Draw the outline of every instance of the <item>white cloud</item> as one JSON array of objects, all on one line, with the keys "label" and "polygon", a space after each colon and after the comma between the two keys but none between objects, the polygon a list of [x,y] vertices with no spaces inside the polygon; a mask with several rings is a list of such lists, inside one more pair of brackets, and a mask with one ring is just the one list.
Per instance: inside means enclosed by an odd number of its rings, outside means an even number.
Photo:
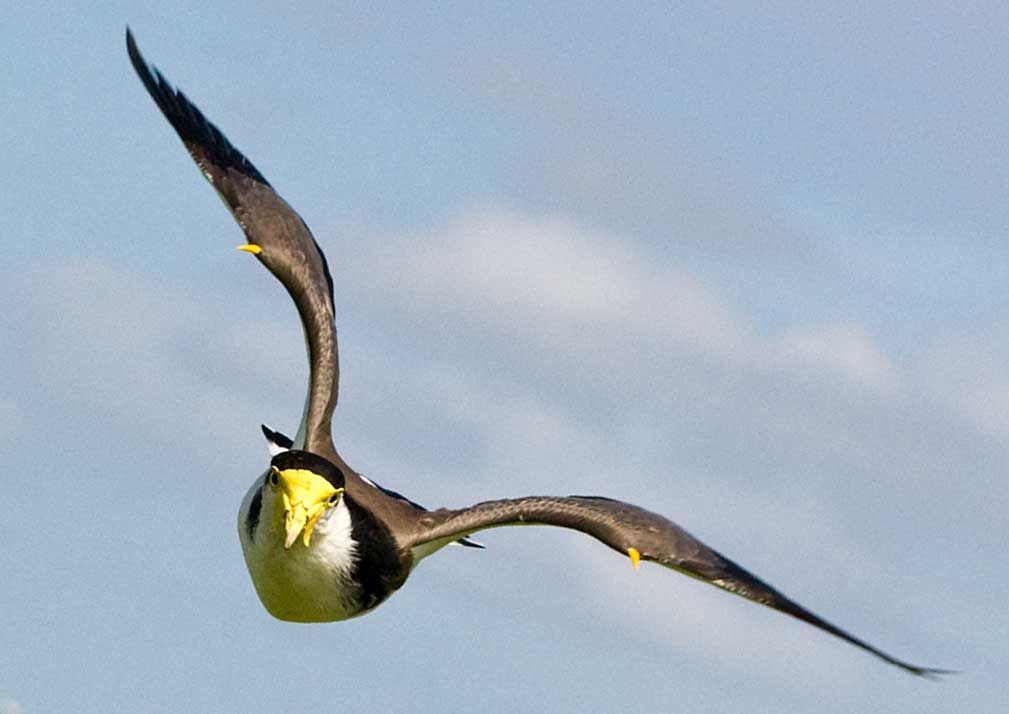
[{"label": "white cloud", "polygon": [[800,331],[788,331],[778,339],[777,356],[782,364],[793,364],[800,368],[809,366],[821,373],[833,372],[853,384],[882,389],[894,386],[894,368],[890,361],[872,341],[863,328],[851,325],[843,325]]},{"label": "white cloud", "polygon": [[477,91],[500,103],[508,112],[523,111],[546,135],[523,168],[524,201],[532,200],[593,220],[614,230],[629,230],[635,234],[716,248],[720,253],[752,256],[771,252],[779,260],[805,259],[817,247],[794,229],[787,218],[756,204],[753,194],[732,178],[734,167],[726,160],[721,146],[715,154],[699,148],[696,135],[665,123],[660,129],[637,123],[624,111],[616,112],[581,90],[578,79],[554,74],[515,56],[503,61],[483,63],[470,71],[471,82]]},{"label": "white cloud", "polygon": [[[345,353],[358,357],[345,381],[337,428],[382,452],[384,443],[413,438],[452,449],[452,433],[467,433],[465,447],[484,465],[502,457],[531,472],[551,463],[560,479],[631,467],[656,480],[661,472],[735,474],[810,472],[810,486],[843,473],[927,474],[945,462],[922,457],[920,434],[950,429],[950,418],[968,419],[991,434],[1009,434],[1009,385],[999,373],[1009,351],[990,335],[950,341],[911,359],[895,360],[857,323],[812,325],[765,335],[713,285],[680,266],[654,263],[621,240],[559,216],[533,217],[495,210],[466,214],[431,235],[368,242],[341,257],[340,312],[384,334],[379,343],[358,331]],[[36,338],[24,346],[27,361],[50,394],[163,435],[249,433],[262,420],[291,431],[301,407],[305,356],[295,313],[279,289],[267,318],[231,319],[210,309],[211,295],[198,296],[105,265],[89,263],[36,272],[24,292]],[[21,414],[19,395],[11,394],[0,417]],[[396,362],[373,359],[390,348]],[[559,453],[576,469],[558,469]],[[380,344],[393,336],[408,343]]]},{"label": "white cloud", "polygon": [[763,338],[714,286],[676,265],[658,262],[636,251],[630,243],[557,216],[534,217],[491,211],[470,213],[420,241],[425,247],[412,254],[407,250],[370,256],[385,296],[399,299],[419,320],[450,319],[463,322],[487,336],[503,333],[526,341],[531,337],[543,348],[561,352],[578,352],[602,363],[624,351],[661,351],[669,358],[664,370],[686,357],[700,364],[712,359],[726,366],[787,374],[799,371],[813,379],[837,379],[873,390],[893,389],[900,373],[864,328],[856,324],[822,325]]},{"label": "white cloud", "polygon": [[424,244],[430,246],[418,255],[403,254],[380,263],[385,288],[425,304],[453,308],[462,319],[475,316],[475,322],[490,328],[532,334],[540,341],[555,346],[584,343],[586,335],[606,341],[604,347],[616,350],[631,332],[642,338],[661,333],[663,341],[675,341],[694,351],[731,353],[746,336],[737,318],[719,296],[685,271],[656,265],[625,243],[586,229],[568,219],[552,216],[536,218],[501,212],[483,212],[463,216]]},{"label": "white cloud", "polygon": [[[845,535],[828,547],[838,552],[857,552],[891,521],[890,511],[904,503],[907,488],[933,489],[937,497],[914,501],[921,514],[939,516],[951,469],[963,469],[963,458],[986,446],[962,422],[977,413],[997,420],[1000,391],[966,389],[918,356],[891,352],[864,326],[849,319],[769,331],[719,293],[721,287],[678,265],[655,264],[616,237],[555,216],[540,217],[477,210],[425,235],[365,241],[346,269],[358,276],[356,306],[372,324],[386,323],[405,349],[425,355],[421,364],[404,361],[394,389],[378,398],[381,377],[344,406],[354,411],[362,398],[377,398],[395,413],[397,403],[410,403],[401,416],[367,415],[377,426],[398,418],[422,441],[442,479],[499,480],[501,463],[508,463],[510,485],[538,477],[558,490],[612,493],[612,478],[655,493],[704,489],[712,480],[725,486],[711,499],[746,503],[754,493],[771,490],[784,509],[778,521],[790,521],[789,509],[809,508],[799,494],[820,492],[835,497],[850,483],[872,484],[873,503],[843,497],[830,509]],[[981,351],[963,350],[953,361],[970,375]],[[436,467],[446,449],[466,450],[448,469]],[[867,530],[846,533],[844,519],[873,524]],[[863,555],[870,560],[881,555],[870,548]]]},{"label": "white cloud", "polygon": [[[357,399],[341,408],[338,428],[369,448],[370,475],[432,506],[520,493],[591,492],[626,498],[666,514],[748,567],[746,536],[759,531],[761,560],[780,569],[752,568],[790,593],[781,565],[829,552],[832,564],[863,575],[854,597],[868,603],[890,582],[888,553],[853,523],[871,523],[859,500],[846,512],[832,473],[808,467],[826,463],[872,486],[872,498],[882,500],[918,475],[890,466],[918,444],[909,439],[919,422],[901,423],[917,400],[939,399],[969,415],[978,355],[986,355],[994,376],[1001,353],[982,338],[957,350],[937,350],[913,368],[890,356],[858,324],[816,325],[765,336],[713,286],[680,266],[656,265],[614,237],[564,219],[479,211],[461,218],[411,252],[407,240],[386,241],[342,262],[342,311],[355,305],[382,335],[363,335],[352,351],[373,354],[354,364]],[[304,360],[294,309],[285,302],[275,318],[227,322],[201,304],[208,299],[95,262],[51,271],[33,282],[29,304],[40,341],[31,355],[47,386],[67,402],[104,410],[132,428],[130,439],[142,443],[146,431],[211,434],[217,441],[231,430],[253,430],[273,398],[289,413],[300,408]],[[759,658],[762,639],[789,652],[788,663],[807,662],[820,637],[797,625],[785,627],[737,609],[723,597],[685,584],[680,606],[692,614],[671,620],[665,582],[632,595],[633,605],[614,617],[631,621],[638,637],[702,640],[699,648],[724,662]],[[400,363],[374,360],[400,325],[416,332],[421,349],[397,342]],[[612,582],[603,558],[593,548],[584,589]],[[913,414],[940,432],[948,423],[936,408]],[[454,339],[465,341],[465,348],[416,359]],[[461,472],[452,450],[476,449]],[[488,343],[503,356],[500,363],[485,364]],[[936,377],[937,389],[920,397],[921,386]],[[388,407],[412,407],[391,416]]]},{"label": "white cloud", "polygon": [[974,334],[964,333],[938,336],[930,346],[919,355],[915,366],[920,382],[934,398],[944,403],[988,435],[1004,441],[1009,438],[1009,336],[1001,325],[984,326]]},{"label": "white cloud", "polygon": [[[259,420],[269,420],[270,414],[257,415],[254,406],[263,390],[271,390],[277,381],[286,378],[290,363],[302,368],[302,342],[290,353],[274,333],[272,323],[254,319],[228,324],[185,290],[94,261],[34,270],[26,294],[26,321],[34,330],[31,353],[26,354],[33,375],[49,397],[60,399],[68,410],[77,409],[92,416],[105,415],[122,428],[146,430],[170,441],[184,434],[222,434],[232,429],[255,430]],[[292,400],[300,408],[300,398]]]},{"label": "white cloud", "polygon": [[5,698],[0,698],[0,714],[22,714],[23,710],[20,704],[15,700],[6,696]]}]

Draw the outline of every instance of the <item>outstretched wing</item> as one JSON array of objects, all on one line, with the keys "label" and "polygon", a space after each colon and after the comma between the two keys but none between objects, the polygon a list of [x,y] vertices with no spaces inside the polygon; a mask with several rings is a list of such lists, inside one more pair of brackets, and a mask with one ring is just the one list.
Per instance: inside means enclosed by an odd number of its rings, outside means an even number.
[{"label": "outstretched wing", "polygon": [[296,303],[306,337],[310,369],[310,383],[301,425],[295,439],[295,446],[339,459],[332,444],[331,419],[338,397],[339,368],[331,277],[325,257],[301,217],[277,194],[257,168],[179,91],[173,88],[156,68],[150,67],[139,52],[131,32],[127,29],[126,41],[130,59],[139,77],[161,111],[173,127],[201,171],[217,192],[247,236],[249,249],[280,280]]},{"label": "outstretched wing", "polygon": [[444,509],[430,512],[422,518],[411,545],[416,547],[456,538],[489,528],[520,525],[551,525],[577,530],[592,536],[617,551],[631,557],[636,567],[639,559],[655,562],[748,599],[788,614],[842,639],[890,663],[918,676],[944,674],[950,671],[920,667],[898,659],[822,619],[662,516],[630,504],[602,497],[569,496],[565,497],[531,497],[483,502],[468,508],[456,510]]}]

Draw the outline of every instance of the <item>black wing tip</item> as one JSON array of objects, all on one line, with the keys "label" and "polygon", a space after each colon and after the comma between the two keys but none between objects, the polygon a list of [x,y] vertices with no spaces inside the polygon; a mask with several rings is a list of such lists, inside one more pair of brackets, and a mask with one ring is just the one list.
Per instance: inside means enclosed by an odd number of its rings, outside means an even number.
[{"label": "black wing tip", "polygon": [[[131,29],[127,25],[126,32],[126,42],[128,55],[132,65],[140,78],[149,91],[155,93],[151,86],[156,84],[150,68],[140,52]],[[154,100],[160,104],[156,95]]]},{"label": "black wing tip", "polygon": [[286,435],[278,431],[273,430],[265,424],[261,424],[261,430],[267,440],[285,449],[290,449],[293,445],[293,440]]},{"label": "black wing tip", "polygon": [[472,540],[468,538],[463,538],[455,542],[461,546],[478,549],[485,549],[486,547],[481,543]]},{"label": "black wing tip", "polygon": [[[858,647],[888,664],[898,668],[911,675],[935,682],[944,675],[956,675],[961,673],[956,670],[945,670],[929,667],[921,667],[899,660],[878,647],[831,623],[799,604],[733,561],[713,552],[720,560],[724,573],[708,580],[718,587],[784,613]],[[737,588],[713,581],[728,574],[736,583]]]},{"label": "black wing tip", "polygon": [[942,676],[948,676],[962,674],[960,670],[921,667],[901,662],[887,660],[913,675],[934,682],[941,681]]},{"label": "black wing tip", "polygon": [[221,168],[232,169],[268,187],[269,183],[259,171],[224,135],[184,94],[169,83],[156,67],[149,65],[140,52],[131,29],[126,27],[126,40],[128,55],[135,70],[150,95],[166,118],[189,149],[194,150],[190,143],[204,152],[211,161]]}]

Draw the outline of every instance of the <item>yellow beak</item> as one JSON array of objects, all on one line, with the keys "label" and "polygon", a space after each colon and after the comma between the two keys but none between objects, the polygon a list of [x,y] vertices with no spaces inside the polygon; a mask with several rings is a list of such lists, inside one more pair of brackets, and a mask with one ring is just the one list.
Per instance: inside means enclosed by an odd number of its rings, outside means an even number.
[{"label": "yellow beak", "polygon": [[274,509],[273,527],[276,531],[282,526],[284,530],[284,548],[289,549],[301,534],[304,546],[309,547],[314,528],[322,515],[337,502],[332,498],[339,493],[326,479],[308,470],[292,469],[281,471],[274,468],[269,477],[271,487],[276,494]]},{"label": "yellow beak", "polygon": [[308,511],[302,503],[298,503],[285,511],[285,535],[284,548],[289,550],[299,535],[303,533],[303,542],[306,547],[310,546],[311,535],[315,524],[322,509],[312,509],[320,511],[314,518],[310,517]]}]

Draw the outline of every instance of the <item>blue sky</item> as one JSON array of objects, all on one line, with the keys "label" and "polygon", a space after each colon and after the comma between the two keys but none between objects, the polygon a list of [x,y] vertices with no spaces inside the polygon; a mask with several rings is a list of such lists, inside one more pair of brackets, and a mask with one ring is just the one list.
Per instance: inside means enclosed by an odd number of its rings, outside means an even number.
[{"label": "blue sky", "polygon": [[[7,60],[0,74],[2,295],[0,425],[7,474],[0,527],[0,608],[5,613],[0,672],[0,713],[144,711],[566,711],[987,712],[1006,695],[1006,464],[1009,459],[1009,187],[1008,13],[1003,3],[961,5],[889,3],[855,9],[795,3],[606,6],[565,3],[402,7],[397,3],[305,3],[295,12],[270,3],[104,4],[84,12],[46,4],[8,11],[0,33]],[[655,567],[638,571],[590,539],[562,531],[520,528],[484,534],[485,552],[450,549],[425,562],[396,596],[367,618],[304,627],[271,620],[254,596],[234,530],[238,502],[267,459],[258,424],[294,431],[305,391],[301,328],[282,288],[252,259],[233,250],[243,237],[133,75],[123,44],[129,22],[145,55],[194,100],[301,213],[328,254],[335,283],[343,378],[334,430],[340,451],[356,469],[433,507],[508,495],[592,493],[622,497],[663,513],[826,618],[908,661],[966,671],[939,684],[921,681],[793,620]]]}]

